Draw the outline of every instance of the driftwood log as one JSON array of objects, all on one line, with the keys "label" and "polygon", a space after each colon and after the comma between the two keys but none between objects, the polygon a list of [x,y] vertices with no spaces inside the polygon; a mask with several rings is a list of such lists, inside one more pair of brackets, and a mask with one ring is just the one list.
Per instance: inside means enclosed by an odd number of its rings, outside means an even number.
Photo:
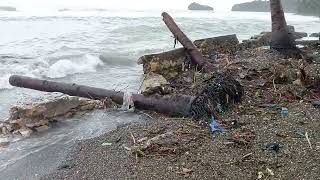
[{"label": "driftwood log", "polygon": [[[37,79],[23,76],[14,75],[9,78],[10,85],[14,86],[32,89],[41,91],[50,92],[60,92],[72,96],[86,97],[85,98],[102,100],[103,99],[108,98],[112,99],[115,103],[119,104],[123,104],[124,93],[122,92],[115,91],[81,85],[50,81]],[[189,96],[181,96],[175,99],[168,99],[160,98],[148,97],[138,94],[133,94],[132,99],[134,103],[134,106],[138,109],[154,111],[174,116],[190,116],[190,107],[193,97]]]},{"label": "driftwood log", "polygon": [[164,12],[162,13],[163,19],[163,20],[169,29],[173,34],[176,39],[182,44],[185,49],[190,55],[193,62],[201,67],[207,72],[211,72],[212,70],[212,66],[209,62],[205,61],[202,54],[198,49],[192,42],[182,31],[177,25],[173,19],[168,13]]},{"label": "driftwood log", "polygon": [[[220,111],[226,108],[231,104],[238,102],[240,102],[243,95],[243,88],[238,81],[234,80],[231,76],[220,76],[207,82],[201,93],[197,97],[181,95],[177,96],[172,96],[169,98],[164,98],[146,97],[140,94],[132,94],[132,101],[137,109],[154,111],[172,116],[188,117],[189,116],[199,118],[212,116],[217,110]],[[50,81],[37,79],[23,76],[14,75],[9,78],[10,85],[48,92],[59,92],[73,96],[85,97],[86,98],[104,100],[102,99],[109,98],[118,104],[123,104],[124,93],[115,91],[74,84]]]}]

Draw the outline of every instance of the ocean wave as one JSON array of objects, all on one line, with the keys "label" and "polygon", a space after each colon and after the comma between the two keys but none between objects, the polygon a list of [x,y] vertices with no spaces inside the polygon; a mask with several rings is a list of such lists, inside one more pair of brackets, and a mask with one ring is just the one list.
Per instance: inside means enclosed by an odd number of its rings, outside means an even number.
[{"label": "ocean wave", "polygon": [[45,76],[51,78],[61,78],[66,76],[69,75],[81,73],[95,72],[97,67],[103,65],[103,62],[98,58],[94,56],[90,55],[85,55],[83,58],[74,60],[64,59],[59,60],[50,66]]},{"label": "ocean wave", "polygon": [[73,12],[78,12],[83,11],[87,12],[94,11],[99,11],[97,12],[101,11],[100,12],[108,11],[108,9],[100,8],[93,8],[79,9],[64,8],[60,9],[57,10],[60,12],[70,12],[68,11]]},{"label": "ocean wave", "polygon": [[104,64],[114,66],[131,66],[135,64],[136,64],[134,60],[133,61],[133,57],[131,58],[127,56],[122,56],[118,54],[117,55],[110,53],[104,53],[99,56],[99,59],[104,62]]},{"label": "ocean wave", "polygon": [[9,83],[9,77],[12,75],[22,75],[32,77],[43,78],[47,77],[48,78],[62,78],[66,76],[75,74],[84,73],[95,72],[99,66],[103,66],[104,63],[96,56],[86,54],[80,57],[75,58],[71,59],[62,59],[56,60],[51,63],[43,59],[34,59],[26,61],[25,59],[21,60],[2,60],[0,63],[0,73],[5,74],[0,77],[0,90],[9,89],[13,88]]}]

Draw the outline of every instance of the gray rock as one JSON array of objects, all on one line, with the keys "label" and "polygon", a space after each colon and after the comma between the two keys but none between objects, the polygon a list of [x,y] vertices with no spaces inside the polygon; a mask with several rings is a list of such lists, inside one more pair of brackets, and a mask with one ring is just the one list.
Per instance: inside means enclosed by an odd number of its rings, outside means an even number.
[{"label": "gray rock", "polygon": [[141,89],[140,89],[142,94],[153,94],[155,90],[156,91],[164,86],[169,84],[169,82],[161,75],[153,73],[150,73],[146,75],[141,87]]},{"label": "gray rock", "polygon": [[49,128],[49,126],[45,125],[41,126],[34,129],[38,132],[43,132],[48,130]]},{"label": "gray rock", "polygon": [[313,33],[309,36],[312,37],[320,37],[320,33]]},{"label": "gray rock", "polygon": [[26,138],[26,137],[30,137],[30,136],[33,132],[31,129],[27,128],[22,128],[18,130],[18,131],[22,136]]},{"label": "gray rock", "polygon": [[288,31],[291,32],[295,32],[295,27],[291,25],[287,25]]},{"label": "gray rock", "polygon": [[188,10],[200,10],[213,11],[214,9],[214,8],[207,5],[202,5],[198,3],[194,2],[192,3],[188,6]]}]

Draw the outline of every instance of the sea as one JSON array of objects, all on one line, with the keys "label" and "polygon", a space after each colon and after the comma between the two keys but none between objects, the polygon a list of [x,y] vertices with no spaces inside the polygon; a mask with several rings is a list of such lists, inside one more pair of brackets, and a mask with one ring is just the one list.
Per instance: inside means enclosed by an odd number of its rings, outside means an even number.
[{"label": "sea", "polygon": [[[21,104],[26,104],[38,101],[43,101],[55,94],[14,87],[10,85],[8,80],[11,75],[20,75],[62,82],[74,83],[108,89],[132,92],[138,92],[143,76],[143,70],[142,65],[138,65],[137,61],[140,56],[147,54],[162,52],[173,49],[174,40],[172,35],[163,22],[160,10],[119,10],[97,9],[57,9],[49,11],[0,11],[0,122],[8,118],[10,107]],[[95,137],[130,122],[141,121],[143,114],[139,114],[124,112],[114,112],[96,111],[55,124],[49,131],[33,135],[29,138],[12,142],[8,147],[0,149],[0,179],[37,179],[44,175],[53,171],[64,161],[74,144],[81,140]],[[264,31],[271,31],[270,13],[246,12],[220,12],[198,11],[170,10],[168,12],[187,35],[193,40],[231,34],[236,34],[240,41]],[[295,26],[296,31],[311,34],[320,30],[320,21],[317,17],[286,14],[288,24]]]}]

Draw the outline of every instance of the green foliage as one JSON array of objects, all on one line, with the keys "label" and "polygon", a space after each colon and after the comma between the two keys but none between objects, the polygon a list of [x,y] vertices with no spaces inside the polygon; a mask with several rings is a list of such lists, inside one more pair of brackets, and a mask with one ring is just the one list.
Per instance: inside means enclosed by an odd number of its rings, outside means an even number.
[{"label": "green foliage", "polygon": [[320,1],[318,0],[300,0],[297,11],[298,11],[299,14],[308,15],[315,15],[320,17]]}]

